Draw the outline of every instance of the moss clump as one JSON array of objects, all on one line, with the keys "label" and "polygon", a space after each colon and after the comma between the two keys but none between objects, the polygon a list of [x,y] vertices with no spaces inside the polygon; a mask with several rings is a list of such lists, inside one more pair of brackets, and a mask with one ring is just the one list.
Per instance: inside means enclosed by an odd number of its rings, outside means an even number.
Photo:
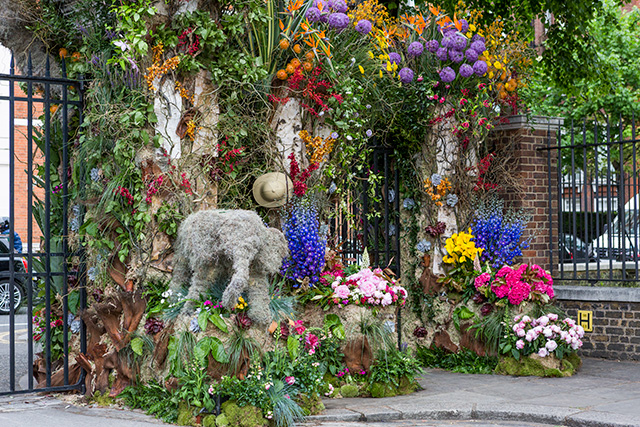
[{"label": "moss clump", "polygon": [[380,383],[378,382],[370,384],[369,391],[374,398],[389,397],[400,395],[404,395],[412,393],[416,391],[419,386],[413,377],[402,377],[398,382],[397,388],[393,383]]},{"label": "moss clump", "polygon": [[319,395],[315,394],[311,396],[304,394],[300,394],[298,403],[303,410],[306,416],[311,415],[316,415],[321,413],[325,408],[325,407],[321,400]]},{"label": "moss clump", "polygon": [[93,402],[98,405],[101,406],[109,406],[115,403],[115,399],[110,397],[108,391],[103,394],[99,391],[95,391],[95,392],[92,397]]},{"label": "moss clump", "polygon": [[248,405],[247,406],[239,407],[235,401],[228,401],[223,403],[221,409],[227,420],[230,427],[257,427],[267,425],[268,421],[263,417],[260,409],[256,407]]},{"label": "moss clump", "polygon": [[205,427],[216,427],[216,416],[214,415],[207,415],[202,418],[202,426]]},{"label": "moss clump", "polygon": [[546,360],[534,357],[525,357],[517,360],[512,357],[505,357],[501,358],[495,370],[495,374],[519,376],[559,377],[565,377],[572,376],[581,365],[581,361],[577,354],[573,353],[563,359],[558,361],[554,356],[551,360]]},{"label": "moss clump", "polygon": [[350,398],[358,396],[359,392],[359,389],[357,385],[353,384],[346,384],[341,387],[340,388],[340,394],[345,398]]},{"label": "moss clump", "polygon": [[215,423],[217,427],[225,427],[229,425],[229,422],[225,414],[221,414],[217,416],[215,420]]},{"label": "moss clump", "polygon": [[178,415],[176,424],[186,426],[194,426],[196,425],[195,421],[195,417],[194,417],[192,408],[185,402],[180,402],[178,409]]}]

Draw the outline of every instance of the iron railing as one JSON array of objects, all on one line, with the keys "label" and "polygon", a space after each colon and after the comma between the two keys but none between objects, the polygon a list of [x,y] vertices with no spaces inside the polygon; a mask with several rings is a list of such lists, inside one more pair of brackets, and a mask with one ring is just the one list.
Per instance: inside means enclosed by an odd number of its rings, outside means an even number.
[{"label": "iron railing", "polygon": [[[0,92],[0,102],[8,102],[9,176],[9,270],[4,275],[9,281],[9,295],[13,296],[16,290],[24,289],[26,300],[26,352],[20,351],[20,359],[26,358],[26,370],[17,364],[18,359],[15,299],[9,296],[9,373],[0,374],[0,395],[45,391],[62,391],[82,388],[84,384],[84,372],[80,372],[78,379],[72,383],[69,376],[69,297],[71,290],[68,286],[69,279],[75,280],[78,299],[77,309],[82,310],[86,306],[83,253],[71,251],[69,247],[69,222],[70,146],[75,140],[70,138],[70,120],[82,123],[83,81],[67,79],[64,59],[61,68],[61,77],[52,77],[48,57],[43,77],[34,75],[31,57],[29,54],[25,74],[16,74],[15,61],[12,54],[9,74],[0,74],[0,82],[8,83],[8,94]],[[40,315],[44,322],[41,338],[45,375],[38,385],[34,381],[34,310],[36,298],[44,298],[44,306]],[[52,294],[54,290],[60,299],[63,323],[62,360],[52,360],[52,313]],[[26,234],[23,238],[25,251],[13,252],[17,216],[16,211],[19,194],[26,194]],[[26,165],[26,186],[16,182],[16,162]],[[86,352],[86,336],[84,326],[80,321],[79,342],[81,352]],[[62,370],[62,380],[52,385],[52,377],[56,369]],[[52,211],[60,205],[51,203],[54,195],[63,201],[55,217]],[[26,117],[16,117],[17,106],[26,106]],[[73,258],[77,260],[78,270],[69,272],[69,261]],[[22,271],[16,270],[16,261],[26,260],[26,268]],[[51,170],[54,157],[60,164],[60,170]],[[40,247],[37,252],[32,244],[40,234]],[[20,386],[17,375],[26,375],[26,382]],[[77,222],[82,223],[82,208],[77,213]],[[37,168],[44,169],[40,177],[33,175]],[[34,229],[33,220],[39,218],[39,229]],[[36,185],[42,188],[41,194],[33,191]],[[16,131],[16,127],[24,124],[25,130]],[[55,189],[52,182],[62,181]],[[19,158],[26,153],[27,159]],[[41,287],[40,297],[37,291]]]},{"label": "iron railing", "polygon": [[[555,280],[597,282],[639,282],[640,242],[640,203],[635,115],[625,119],[621,118],[613,125],[610,121],[573,124],[565,129],[563,137],[558,131],[557,145],[552,146],[550,138],[547,147],[549,164],[557,162],[557,186],[553,189],[551,168],[549,168],[549,218],[551,239],[554,226],[559,234],[552,239],[553,245],[549,255],[552,275]],[[556,213],[552,206],[554,200],[559,205]]]}]

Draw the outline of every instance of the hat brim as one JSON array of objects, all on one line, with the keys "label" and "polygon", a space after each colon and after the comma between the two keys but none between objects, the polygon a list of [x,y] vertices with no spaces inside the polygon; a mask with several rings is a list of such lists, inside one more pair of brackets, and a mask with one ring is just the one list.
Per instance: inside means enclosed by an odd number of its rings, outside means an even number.
[{"label": "hat brim", "polygon": [[[265,207],[270,208],[283,206],[293,196],[293,183],[289,177],[283,173],[279,172],[270,172],[257,178],[253,186],[253,194],[254,198],[259,205]],[[262,186],[268,182],[280,182],[284,185],[286,190],[284,194],[281,198],[274,200],[267,200],[262,195]]]}]

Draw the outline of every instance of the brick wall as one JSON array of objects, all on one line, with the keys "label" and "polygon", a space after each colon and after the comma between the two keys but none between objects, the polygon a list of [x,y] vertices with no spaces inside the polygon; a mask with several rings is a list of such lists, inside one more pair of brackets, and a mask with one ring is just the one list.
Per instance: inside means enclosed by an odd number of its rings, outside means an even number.
[{"label": "brick wall", "polygon": [[578,301],[559,301],[558,306],[565,310],[570,317],[577,318],[577,310],[593,311],[593,331],[585,333],[583,344],[580,354],[584,356],[623,360],[631,360],[640,361],[640,302],[600,302]]},{"label": "brick wall", "polygon": [[[26,244],[28,240],[28,208],[29,204],[28,193],[28,129],[27,125],[28,113],[28,102],[15,101],[14,110],[14,154],[15,158],[14,175],[14,226],[23,241],[23,251],[27,250]],[[34,176],[38,164],[42,164],[42,155],[36,148],[35,142],[32,140],[33,170]],[[34,218],[32,218],[32,243],[37,245],[40,241],[41,232]],[[42,104],[37,103],[32,105],[32,117],[34,128],[38,127],[36,119],[42,114]],[[44,201],[44,194],[43,189],[35,186],[35,181],[33,181],[33,203],[37,197]],[[15,82],[14,89],[15,96],[20,97],[27,96]]]},{"label": "brick wall", "polygon": [[[556,118],[512,116],[507,123],[497,126],[491,136],[489,143],[494,152],[512,159],[510,173],[515,179],[512,185],[501,186],[500,195],[507,204],[517,209],[522,209],[531,215],[530,229],[534,237],[529,248],[523,251],[523,258],[550,270],[549,254],[557,239],[557,158],[552,155],[549,163],[548,151],[538,149],[556,145],[556,134],[560,121]],[[549,219],[549,212],[552,212],[551,223]]]}]

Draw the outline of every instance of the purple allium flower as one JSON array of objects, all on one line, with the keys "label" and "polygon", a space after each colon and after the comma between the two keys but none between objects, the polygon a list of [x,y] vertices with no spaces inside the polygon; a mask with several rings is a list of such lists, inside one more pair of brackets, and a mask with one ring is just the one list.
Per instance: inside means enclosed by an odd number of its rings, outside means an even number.
[{"label": "purple allium flower", "polygon": [[409,68],[404,67],[406,68],[402,68],[399,72],[400,81],[405,84],[411,83],[414,77],[414,72]]},{"label": "purple allium flower", "polygon": [[465,49],[467,45],[467,38],[461,35],[455,35],[452,39],[452,41],[450,45],[450,47],[458,51],[461,51]]},{"label": "purple allium flower", "polygon": [[426,47],[429,52],[434,53],[439,49],[440,45],[438,41],[434,39],[435,40],[431,40],[426,43]]},{"label": "purple allium flower", "polygon": [[465,78],[471,77],[474,73],[473,67],[471,65],[467,64],[463,64],[460,66],[459,73],[460,75]]},{"label": "purple allium flower", "polygon": [[339,31],[345,29],[349,24],[349,18],[346,14],[337,12],[330,14],[327,21],[330,27],[334,29]]},{"label": "purple allium flower", "polygon": [[311,22],[316,22],[320,21],[321,15],[321,11],[316,7],[309,7],[305,15],[306,19],[308,19],[310,23]]},{"label": "purple allium flower", "polygon": [[450,35],[448,35],[444,37],[441,42],[441,46],[444,47],[448,48],[451,47],[451,43],[453,42],[453,37]]},{"label": "purple allium flower", "polygon": [[355,27],[356,31],[363,35],[367,34],[371,31],[372,27],[372,23],[368,20],[364,19],[359,21]]},{"label": "purple allium flower", "polygon": [[470,48],[474,50],[479,54],[477,55],[481,55],[486,49],[485,43],[482,41],[478,40],[473,42],[472,43],[470,47]]},{"label": "purple allium flower", "polygon": [[439,74],[439,75],[443,83],[449,83],[451,82],[455,79],[456,75],[455,71],[450,67],[446,67],[441,70]]},{"label": "purple allium flower", "polygon": [[486,62],[481,60],[474,62],[473,69],[476,75],[480,76],[484,75],[487,71],[488,67]]},{"label": "purple allium flower", "polygon": [[390,52],[389,55],[389,60],[392,64],[395,63],[399,65],[402,63],[402,58],[400,54],[395,52]]},{"label": "purple allium flower", "polygon": [[461,25],[461,30],[459,30],[463,33],[465,33],[467,32],[469,28],[469,24],[467,20],[465,19],[460,19],[459,22]]},{"label": "purple allium flower", "polygon": [[408,55],[416,57],[420,56],[423,52],[424,51],[424,47],[422,43],[418,41],[414,41],[416,42],[413,42],[408,46],[407,51]]},{"label": "purple allium flower", "polygon": [[472,63],[476,61],[478,57],[478,52],[473,49],[467,49],[465,53],[466,58],[469,62],[473,62]]},{"label": "purple allium flower", "polygon": [[464,54],[461,52],[457,50],[449,50],[449,58],[453,61],[457,63],[462,62],[464,58]]},{"label": "purple allium flower", "polygon": [[445,61],[448,60],[448,52],[446,48],[442,47],[442,48],[437,49],[436,53],[436,57],[441,61]]},{"label": "purple allium flower", "polygon": [[478,34],[475,34],[472,38],[471,40],[472,42],[479,41],[485,42],[485,38],[482,36]]},{"label": "purple allium flower", "polygon": [[335,12],[342,13],[347,13],[345,12],[349,9],[348,8],[346,4],[343,0],[335,0],[331,6],[330,6]]}]

